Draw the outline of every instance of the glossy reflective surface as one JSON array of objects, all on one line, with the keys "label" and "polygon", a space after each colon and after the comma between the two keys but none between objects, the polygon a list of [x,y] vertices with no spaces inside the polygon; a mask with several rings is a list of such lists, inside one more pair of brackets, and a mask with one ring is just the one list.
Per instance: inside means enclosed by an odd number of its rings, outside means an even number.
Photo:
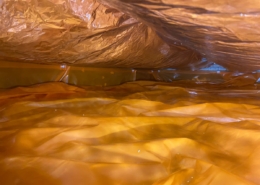
[{"label": "glossy reflective surface", "polygon": [[0,96],[0,150],[0,176],[2,184],[91,184],[95,185],[112,184],[160,184],[164,185],[173,184],[226,184],[259,184],[260,165],[259,161],[260,119],[260,102],[257,90],[197,90],[181,88],[174,85],[151,82],[135,82],[113,87],[86,87],[82,88],[71,86],[61,83],[50,83],[23,88],[19,88],[1,91]]}]

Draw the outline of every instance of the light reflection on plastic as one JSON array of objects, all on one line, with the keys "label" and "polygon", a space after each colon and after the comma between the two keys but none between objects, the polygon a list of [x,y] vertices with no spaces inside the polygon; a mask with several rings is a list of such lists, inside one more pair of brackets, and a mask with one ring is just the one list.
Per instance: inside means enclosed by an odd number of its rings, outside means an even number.
[{"label": "light reflection on plastic", "polygon": [[60,67],[62,69],[66,69],[67,65],[65,64],[61,64]]}]

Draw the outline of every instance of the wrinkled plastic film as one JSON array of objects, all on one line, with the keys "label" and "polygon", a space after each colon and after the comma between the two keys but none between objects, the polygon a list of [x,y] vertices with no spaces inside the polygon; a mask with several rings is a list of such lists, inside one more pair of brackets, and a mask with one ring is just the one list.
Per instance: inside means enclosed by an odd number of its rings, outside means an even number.
[{"label": "wrinkled plastic film", "polygon": [[37,63],[63,63],[93,67],[157,68],[164,67],[183,67],[188,66],[191,68],[202,65],[200,60],[201,58],[200,54],[181,46],[176,46],[167,44],[158,36],[154,30],[142,23],[122,12],[104,5],[94,0],[74,1],[69,0],[53,1],[55,0],[27,1],[4,0],[1,4],[0,11],[0,49],[0,61],[26,62]]},{"label": "wrinkled plastic film", "polygon": [[260,17],[259,16],[260,4],[259,0],[239,1],[217,0],[219,1],[199,0],[195,1],[189,0],[185,1],[181,0],[174,1],[170,0],[140,0],[134,1],[126,0],[102,0],[102,2],[118,9],[126,13],[143,22],[154,30],[167,44],[174,45],[185,46],[199,53],[210,61],[223,65],[231,70],[246,71],[252,71],[259,69],[260,47],[259,41],[260,35],[258,30]]},{"label": "wrinkled plastic film", "polygon": [[[196,69],[214,62],[223,65],[231,70],[246,71],[253,71],[259,69],[259,34],[258,29],[260,4],[257,0],[253,0],[242,2],[224,0],[213,2],[203,0],[195,1],[161,1],[157,0],[131,1],[114,0],[110,1],[104,0],[98,2],[94,0],[75,1],[67,0],[56,1],[52,0],[26,1],[5,0],[1,2],[0,57],[1,61],[14,61],[40,63],[66,63],[96,67],[124,67],[147,68],[162,68],[166,67]],[[207,62],[201,62],[202,57],[207,58]]]},{"label": "wrinkled plastic film", "polygon": [[[75,85],[82,86],[98,86],[102,87],[109,86],[113,86],[122,84],[126,82],[130,82],[138,80],[136,72],[137,70],[129,68],[91,68],[71,66],[65,64],[57,65],[44,65],[25,63],[21,64],[12,62],[2,62],[0,65],[0,88],[2,89],[11,88],[19,86],[27,86],[41,83],[54,82],[62,82]],[[149,75],[148,78],[143,77],[139,77],[144,80],[153,80],[150,77],[149,71],[144,73]]]},{"label": "wrinkled plastic film", "polygon": [[0,92],[0,138],[1,153],[0,158],[0,175],[2,184],[48,184],[52,185],[61,184],[90,184],[94,185],[113,184],[145,184],[149,185],[186,184],[224,184],[228,182],[232,184],[255,185],[259,184],[259,121],[259,105],[258,90],[239,91],[235,90],[197,90],[172,86],[156,82],[148,82],[130,83],[115,87],[107,87],[103,89],[90,87],[82,88],[71,86],[56,82],[22,88],[16,88]]},{"label": "wrinkled plastic film", "polygon": [[202,70],[191,71],[187,70],[167,69],[145,69],[123,68],[99,68],[68,65],[63,63],[59,65],[43,65],[27,63],[1,62],[0,65],[0,87],[1,89],[17,87],[18,86],[28,86],[41,83],[54,82],[62,82],[73,85],[82,86],[97,86],[102,87],[119,85],[127,82],[142,81],[151,80],[149,81],[167,82],[179,86],[199,88],[205,86],[212,86],[212,88],[253,88],[258,89],[258,85],[260,81],[260,75],[259,71],[246,73],[238,72],[232,72],[218,66],[213,65],[212,67],[202,69]]},{"label": "wrinkled plastic film", "polygon": [[133,1],[127,0],[28,0],[24,1],[2,0],[0,6],[0,184],[7,185],[17,184],[24,185],[46,184],[55,185],[87,184],[94,185],[176,185],[217,185],[221,184],[252,185],[260,185],[259,134],[260,111],[259,34],[259,14],[260,4],[258,0],[251,0],[242,2],[226,0],[211,1],[205,0],[137,0]]}]

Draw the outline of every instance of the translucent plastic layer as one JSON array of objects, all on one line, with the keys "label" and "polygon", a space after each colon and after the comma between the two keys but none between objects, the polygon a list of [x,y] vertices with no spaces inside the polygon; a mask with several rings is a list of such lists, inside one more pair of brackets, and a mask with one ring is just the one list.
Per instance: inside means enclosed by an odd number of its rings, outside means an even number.
[{"label": "translucent plastic layer", "polygon": [[189,66],[191,69],[200,64],[200,54],[183,46],[178,46],[165,43],[156,33],[152,28],[126,14],[108,6],[101,4],[95,0],[28,0],[24,1],[8,0],[4,0],[0,2],[0,61],[30,62],[35,63],[68,63],[78,65],[101,67],[128,67],[149,68],[172,67],[180,67]]},{"label": "translucent plastic layer", "polygon": [[132,185],[166,185],[170,184],[209,185],[229,184],[244,185],[257,185],[260,181],[260,151],[259,147],[260,133],[260,103],[258,90],[239,91],[235,90],[196,90],[151,82],[131,83],[116,87],[98,88],[82,88],[70,86],[57,82],[23,88],[17,88],[0,92],[0,173],[1,185],[13,184],[30,185],[41,184],[58,185],[85,184],[94,185],[115,184]]},{"label": "translucent plastic layer", "polygon": [[147,69],[125,68],[103,68],[76,66],[63,64],[59,65],[43,65],[26,63],[8,62],[0,62],[0,89],[10,88],[20,86],[27,86],[41,83],[52,82],[64,82],[68,84],[80,86],[97,86],[102,87],[119,85],[127,82],[142,81],[147,80],[161,82],[168,82],[180,86],[196,88],[208,87],[215,88],[251,89],[259,89],[260,75],[259,71],[245,73],[229,71],[219,66],[213,65],[212,67],[194,71],[187,70],[165,69]]},{"label": "translucent plastic layer", "polygon": [[103,0],[101,1],[120,10],[136,18],[150,27],[168,44],[172,44],[181,46],[185,46],[199,53],[208,59],[208,61],[213,61],[227,67],[232,70],[249,71],[260,69],[260,34],[259,30],[260,18],[260,0],[254,0],[241,1],[233,0],[152,0]]},{"label": "translucent plastic layer", "polygon": [[[245,71],[251,71],[259,69],[260,49],[259,16],[260,4],[258,0],[239,1],[229,0],[219,0],[215,1],[205,0],[134,0],[100,0],[100,2],[93,0],[28,0],[24,1],[8,0],[2,0],[0,6],[0,61],[10,61],[44,63],[66,63],[89,66],[102,67],[122,67],[155,68],[173,67],[195,69],[214,61],[232,70]],[[201,57],[208,58],[206,63],[201,62]]]}]

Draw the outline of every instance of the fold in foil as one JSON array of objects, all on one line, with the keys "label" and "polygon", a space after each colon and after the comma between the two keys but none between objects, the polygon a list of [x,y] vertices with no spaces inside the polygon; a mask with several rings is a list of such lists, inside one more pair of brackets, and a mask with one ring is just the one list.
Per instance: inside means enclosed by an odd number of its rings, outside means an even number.
[{"label": "fold in foil", "polygon": [[28,0],[22,1],[8,0],[4,0],[1,5],[0,14],[0,61],[8,61],[42,63],[61,63],[80,64],[85,66],[106,67],[126,67],[149,68],[176,67],[190,66],[192,68],[200,63],[200,54],[185,47],[172,44],[168,44],[159,37],[154,30],[143,23],[115,9],[102,4],[94,0],[85,0],[80,1],[72,0]]},{"label": "fold in foil", "polygon": [[259,69],[260,49],[259,15],[260,5],[259,0],[251,0],[242,2],[222,0],[215,1],[201,0],[194,1],[190,0],[183,1],[179,0],[174,1],[170,0],[102,0],[98,2],[94,0],[27,0],[21,1],[5,0],[1,2],[0,15],[0,61],[20,61],[40,63],[68,63],[99,67],[125,67],[148,68],[159,68],[170,67],[196,69],[205,64],[199,60],[204,57],[213,62],[223,65],[231,70],[250,71]]},{"label": "fold in foil", "polygon": [[53,82],[27,87],[21,87],[0,92],[0,150],[0,174],[1,184],[6,185],[18,184],[23,185],[47,184],[52,185],[70,185],[74,184],[103,185],[211,185],[229,184],[236,185],[260,185],[260,150],[259,146],[260,134],[260,109],[259,90],[212,90],[208,89],[200,90],[178,87],[174,85],[155,82],[136,82],[114,87],[108,87],[104,89],[89,87],[82,88],[57,82]]},{"label": "fold in foil", "polygon": [[259,29],[260,23],[260,0],[237,1],[233,0],[219,0],[215,1],[207,0],[137,0],[102,0],[103,3],[106,3],[136,18],[150,27],[168,44],[172,44],[176,45],[185,46],[199,53],[209,61],[213,61],[230,69],[230,70],[249,71],[260,69],[260,33]]}]

